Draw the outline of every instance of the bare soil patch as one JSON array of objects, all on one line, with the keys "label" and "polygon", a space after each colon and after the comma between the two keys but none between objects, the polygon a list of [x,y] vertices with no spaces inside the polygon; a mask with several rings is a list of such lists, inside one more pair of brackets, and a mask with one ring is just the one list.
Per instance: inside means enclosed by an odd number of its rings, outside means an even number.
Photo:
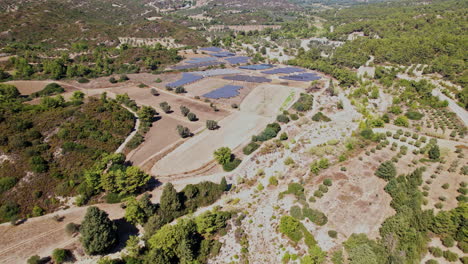
[{"label": "bare soil patch", "polygon": [[35,92],[37,92],[43,89],[47,85],[53,82],[54,81],[8,81],[10,82],[6,82],[6,84],[10,84],[16,86],[19,91],[22,95],[29,95]]}]

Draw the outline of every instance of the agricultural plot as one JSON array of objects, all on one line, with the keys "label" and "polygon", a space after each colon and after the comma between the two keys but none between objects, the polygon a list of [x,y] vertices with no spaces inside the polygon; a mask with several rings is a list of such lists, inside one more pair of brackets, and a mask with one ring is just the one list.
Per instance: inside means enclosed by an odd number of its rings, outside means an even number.
[{"label": "agricultural plot", "polygon": [[242,86],[228,85],[226,85],[211,92],[203,95],[203,97],[215,99],[224,98],[229,98],[237,96],[240,93],[237,91],[243,88]]},{"label": "agricultural plot", "polygon": [[[201,168],[213,160],[213,153],[218,147],[226,146],[235,149],[245,142],[249,141],[252,135],[259,133],[278,113],[280,107],[284,101],[294,89],[289,87],[276,85],[269,85],[265,84],[257,87],[244,99],[240,106],[240,111],[234,113],[219,122],[220,128],[214,131],[205,130],[200,134],[190,139],[156,163],[152,170],[153,175],[165,176],[194,171]],[[192,153],[196,150],[196,156]],[[183,168],[179,164],[184,164]]]}]

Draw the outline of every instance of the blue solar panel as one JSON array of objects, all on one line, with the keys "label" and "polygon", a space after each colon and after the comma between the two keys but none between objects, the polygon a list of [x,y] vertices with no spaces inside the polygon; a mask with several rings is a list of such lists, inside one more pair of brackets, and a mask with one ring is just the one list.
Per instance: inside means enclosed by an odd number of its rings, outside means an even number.
[{"label": "blue solar panel", "polygon": [[212,57],[203,57],[199,58],[193,58],[185,62],[188,63],[195,64],[209,62],[217,61],[217,59]]},{"label": "blue solar panel", "polygon": [[303,73],[299,74],[286,76],[279,77],[282,79],[297,81],[310,81],[319,80],[320,78],[319,76],[314,73]]},{"label": "blue solar panel", "polygon": [[209,62],[197,63],[182,65],[172,67],[172,69],[178,70],[191,69],[195,68],[204,67],[213,66],[223,64],[222,62],[218,61],[212,61],[214,62]]},{"label": "blue solar panel", "polygon": [[203,77],[203,76],[196,75],[188,73],[183,73],[182,78],[179,80],[175,82],[167,84],[166,87],[175,88],[191,83],[197,81],[204,78]]},{"label": "blue solar panel", "polygon": [[207,47],[205,48],[204,48],[199,49],[203,51],[214,52],[221,52],[222,50],[221,48],[217,47]]},{"label": "blue solar panel", "polygon": [[243,88],[242,86],[228,85],[227,85],[220,88],[203,95],[204,97],[209,98],[215,99],[224,98],[230,98],[239,95],[239,93],[238,91]]},{"label": "blue solar panel", "polygon": [[263,77],[252,76],[244,75],[236,75],[232,76],[227,76],[222,78],[228,80],[241,81],[250,82],[261,83],[266,82],[270,82],[273,80]]},{"label": "blue solar panel", "polygon": [[231,57],[236,55],[236,54],[231,52],[223,51],[224,52],[213,53],[210,55],[217,57]]},{"label": "blue solar panel", "polygon": [[296,72],[304,72],[305,70],[300,68],[292,67],[287,67],[283,68],[278,68],[271,70],[262,72],[262,73],[267,74],[288,74]]},{"label": "blue solar panel", "polygon": [[251,59],[251,57],[243,56],[240,56],[236,57],[231,57],[225,58],[225,60],[232,64],[248,63],[247,62]]},{"label": "blue solar panel", "polygon": [[253,70],[264,70],[269,69],[275,67],[274,65],[270,64],[259,64],[255,65],[249,65],[238,67],[242,69]]}]

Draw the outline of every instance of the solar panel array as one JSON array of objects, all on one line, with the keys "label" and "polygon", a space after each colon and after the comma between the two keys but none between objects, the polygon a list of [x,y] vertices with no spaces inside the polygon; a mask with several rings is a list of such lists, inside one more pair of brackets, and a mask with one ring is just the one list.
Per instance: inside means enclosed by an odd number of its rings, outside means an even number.
[{"label": "solar panel array", "polygon": [[267,74],[288,74],[296,72],[304,72],[305,70],[300,68],[294,67],[287,67],[283,68],[278,68],[271,70],[262,72],[262,73]]},{"label": "solar panel array", "polygon": [[204,67],[214,66],[223,64],[223,62],[217,61],[213,61],[211,62],[207,62],[188,64],[175,66],[171,68],[173,69],[178,70],[190,69]]},{"label": "solar panel array", "polygon": [[218,47],[206,47],[204,48],[199,49],[203,51],[214,52],[220,52],[224,50]]},{"label": "solar panel array", "polygon": [[198,58],[193,58],[187,61],[186,62],[186,63],[195,64],[209,62],[217,61],[217,59],[212,57],[202,57]]},{"label": "solar panel array", "polygon": [[226,85],[222,87],[210,92],[203,95],[203,97],[215,99],[224,98],[229,98],[234,97],[239,95],[239,90],[243,88],[242,86],[228,85]]},{"label": "solar panel array", "polygon": [[210,54],[213,56],[218,57],[232,57],[236,55],[236,54],[231,52],[225,51],[221,51],[223,52],[214,53]]},{"label": "solar panel array", "polygon": [[175,88],[191,83],[192,83],[201,79],[203,79],[203,76],[196,75],[188,73],[183,73],[182,78],[179,80],[175,82],[167,84],[166,87]]},{"label": "solar panel array", "polygon": [[252,57],[244,56],[239,56],[235,57],[228,57],[224,59],[229,62],[231,64],[235,64],[248,63],[251,58]]},{"label": "solar panel array", "polygon": [[196,72],[192,72],[192,74],[200,75],[204,77],[216,76],[223,75],[238,74],[242,72],[236,69],[214,69],[212,70],[200,71]]},{"label": "solar panel array", "polygon": [[270,64],[257,64],[255,65],[250,65],[242,66],[238,67],[241,69],[254,70],[264,70],[269,69],[275,67],[274,65]]},{"label": "solar panel array", "polygon": [[303,73],[299,74],[286,76],[279,77],[282,79],[297,81],[306,81],[304,82],[310,81],[319,80],[320,78],[317,74],[313,73]]},{"label": "solar panel array", "polygon": [[229,76],[223,77],[223,79],[237,81],[253,82],[258,83],[270,82],[273,80],[263,77],[252,76],[244,75],[236,75],[232,76]]}]

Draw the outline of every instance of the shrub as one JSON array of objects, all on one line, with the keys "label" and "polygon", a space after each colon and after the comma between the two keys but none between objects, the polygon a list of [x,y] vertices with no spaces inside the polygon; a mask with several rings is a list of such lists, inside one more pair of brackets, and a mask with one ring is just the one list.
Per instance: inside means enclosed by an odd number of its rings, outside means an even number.
[{"label": "shrub", "polygon": [[302,112],[308,111],[312,109],[313,101],[313,95],[308,94],[304,93],[302,93],[301,92],[300,97],[296,103],[294,103],[292,107],[297,111]]},{"label": "shrub", "polygon": [[430,150],[429,149],[428,155],[431,160],[438,160],[440,157],[440,151],[438,145],[433,145]]},{"label": "shrub", "polygon": [[286,132],[283,132],[280,136],[280,140],[284,141],[288,139],[288,136]]},{"label": "shrub", "polygon": [[117,81],[114,77],[110,77],[109,80],[109,82],[113,84],[117,83]]},{"label": "shrub", "polygon": [[290,121],[289,117],[283,114],[279,115],[278,115],[276,119],[278,122],[283,123],[288,123]]},{"label": "shrub", "polygon": [[76,224],[72,222],[71,222],[69,223],[65,226],[65,230],[68,235],[72,235],[78,233],[80,230],[79,231],[80,225]]},{"label": "shrub", "polygon": [[386,161],[381,164],[375,173],[375,175],[383,179],[388,181],[395,177],[397,173],[396,170],[395,165],[390,161]]},{"label": "shrub", "polygon": [[431,259],[427,261],[426,260],[425,264],[438,264],[439,262],[437,260]]},{"label": "shrub", "polygon": [[406,117],[412,120],[421,120],[424,115],[425,114],[418,113],[420,112],[412,111],[408,111],[405,115]]},{"label": "shrub", "polygon": [[277,186],[278,184],[278,180],[275,176],[271,176],[269,179],[269,185]]},{"label": "shrub", "polygon": [[157,83],[161,83],[163,81],[159,78],[158,78],[154,81]]},{"label": "shrub", "polygon": [[186,138],[190,136],[191,136],[191,132],[189,128],[188,127],[180,126],[182,125],[177,125],[176,129],[178,133],[181,138]]},{"label": "shrub", "polygon": [[280,232],[284,234],[293,241],[295,242],[299,242],[302,238],[303,237],[302,230],[301,231],[302,224],[296,219],[290,216],[281,216],[279,228]]},{"label": "shrub", "polygon": [[407,117],[405,116],[399,116],[395,119],[394,123],[395,125],[404,127],[408,127],[409,125],[409,121]]},{"label": "shrub", "polygon": [[230,161],[223,165],[223,170],[227,172],[230,172],[237,168],[241,163],[242,161],[239,159],[235,158],[231,161]]},{"label": "shrub", "polygon": [[166,113],[170,113],[171,111],[171,106],[166,102],[161,102],[160,105],[161,109]]},{"label": "shrub", "polygon": [[215,130],[219,127],[217,122],[213,120],[208,120],[207,119],[206,124],[207,129],[211,130]]},{"label": "shrub", "polygon": [[312,118],[313,121],[319,122],[323,121],[324,122],[328,122],[332,120],[321,112],[319,112],[315,114]]},{"label": "shrub", "polygon": [[180,105],[180,110],[184,117],[185,115],[185,117],[190,113],[190,109],[182,105],[181,107]]},{"label": "shrub", "polygon": [[160,95],[158,91],[154,88],[150,88],[152,89],[150,91],[153,96],[159,96]]},{"label": "shrub", "polygon": [[455,253],[447,250],[443,252],[443,256],[446,260],[450,262],[454,262],[458,260],[458,254]]},{"label": "shrub", "polygon": [[124,82],[129,80],[128,76],[124,74],[120,76],[119,81],[120,82]]},{"label": "shrub", "polygon": [[187,114],[187,116],[188,120],[194,122],[192,121],[197,121],[198,119],[196,115],[193,113],[191,112]]},{"label": "shrub", "polygon": [[447,247],[453,247],[455,245],[455,241],[453,237],[451,236],[447,236],[441,239],[443,245]]},{"label": "shrub", "polygon": [[83,77],[77,79],[78,83],[85,84],[83,83],[87,83],[91,82],[87,79]]},{"label": "shrub", "polygon": [[179,94],[182,93],[186,93],[186,89],[184,87],[180,86],[181,87],[177,87],[175,90],[175,93]]},{"label": "shrub", "polygon": [[33,255],[35,256],[31,256],[27,261],[27,264],[39,264],[41,263],[41,259],[40,256],[36,255]]},{"label": "shrub", "polygon": [[447,183],[443,184],[441,187],[444,189],[448,189],[450,185]]},{"label": "shrub", "polygon": [[441,249],[437,247],[429,247],[429,251],[434,257],[439,258],[437,257],[442,257],[443,253],[442,249]]},{"label": "shrub", "polygon": [[303,220],[304,218],[302,211],[302,209],[298,206],[296,205],[291,207],[290,212],[291,216],[299,220]]},{"label": "shrub", "polygon": [[58,264],[62,263],[66,261],[70,258],[71,254],[71,253],[69,250],[65,249],[54,249],[52,254],[52,258],[54,262]]},{"label": "shrub", "polygon": [[332,238],[336,238],[337,236],[337,231],[333,230],[329,230],[328,233],[328,235]]},{"label": "shrub", "polygon": [[245,155],[249,155],[259,148],[260,146],[260,145],[254,142],[250,142],[248,145],[243,148],[243,152]]},{"label": "shrub", "polygon": [[328,221],[328,220],[325,214],[317,210],[306,207],[303,208],[303,213],[304,217],[309,218],[310,221],[316,224],[321,226],[325,225]]},{"label": "shrub", "polygon": [[32,216],[36,217],[39,216],[43,215],[45,212],[46,211],[42,208],[36,205],[35,205],[32,210]]},{"label": "shrub", "polygon": [[2,177],[4,178],[0,178],[0,194],[4,193],[3,192],[7,191],[15,186],[18,180],[14,177]]}]

